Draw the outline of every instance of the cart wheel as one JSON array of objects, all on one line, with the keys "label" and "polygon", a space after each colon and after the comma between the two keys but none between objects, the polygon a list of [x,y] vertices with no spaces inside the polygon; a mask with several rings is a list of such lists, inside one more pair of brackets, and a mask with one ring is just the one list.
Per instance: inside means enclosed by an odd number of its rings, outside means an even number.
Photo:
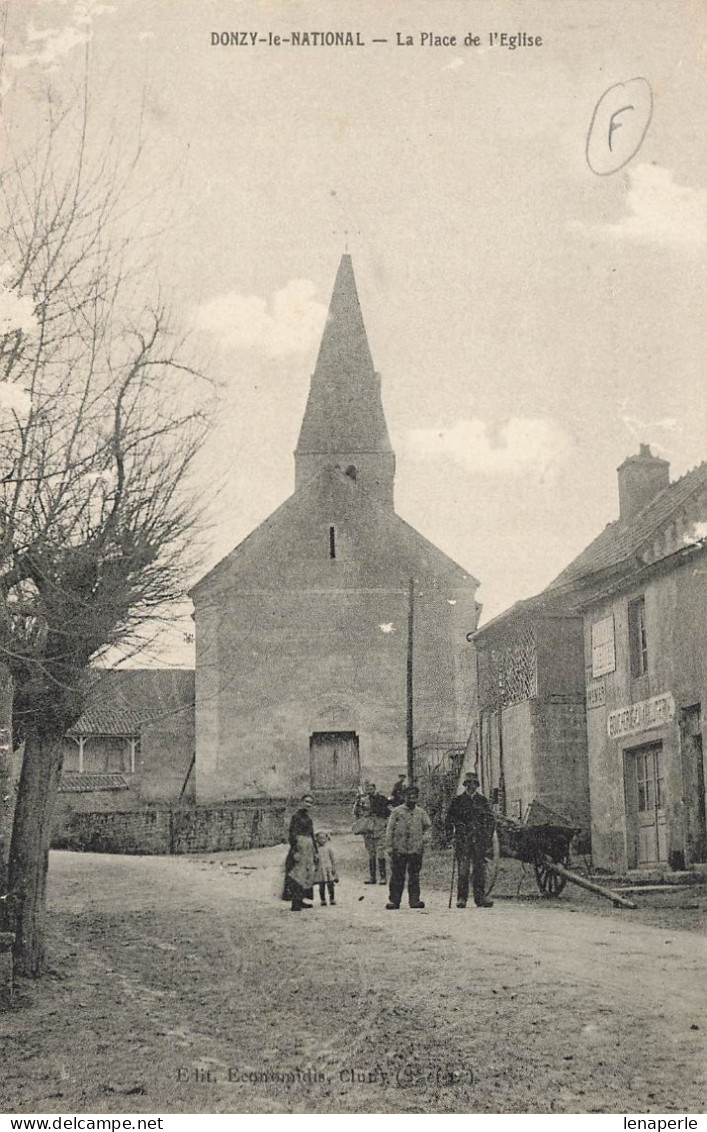
[{"label": "cart wheel", "polygon": [[[551,897],[557,897],[564,890],[566,883],[566,878],[556,873],[551,869],[542,861],[535,861],[534,866],[536,879],[540,892],[544,895]],[[567,862],[562,861],[557,863],[565,864]]]}]

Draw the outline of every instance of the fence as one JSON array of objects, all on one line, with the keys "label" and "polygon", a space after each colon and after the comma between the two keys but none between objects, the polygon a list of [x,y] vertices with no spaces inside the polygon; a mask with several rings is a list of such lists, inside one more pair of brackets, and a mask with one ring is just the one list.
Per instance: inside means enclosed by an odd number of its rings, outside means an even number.
[{"label": "fence", "polygon": [[434,832],[439,839],[443,838],[446,814],[451,801],[456,793],[465,751],[465,745],[457,743],[428,743],[416,747],[414,751],[414,761],[416,782],[420,789],[420,801],[432,819]]}]

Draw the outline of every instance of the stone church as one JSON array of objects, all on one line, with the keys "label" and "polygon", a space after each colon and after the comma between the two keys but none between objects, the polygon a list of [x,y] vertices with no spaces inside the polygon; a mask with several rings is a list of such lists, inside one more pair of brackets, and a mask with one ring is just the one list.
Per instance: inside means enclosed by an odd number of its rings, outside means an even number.
[{"label": "stone church", "polygon": [[292,496],[193,587],[196,634],[196,789],[199,802],[258,796],[292,796],[308,788],[324,796],[351,790],[367,778],[386,791],[406,768],[409,744],[420,752],[466,741],[470,678],[467,636],[477,626],[476,580],[394,513],[395,459],[382,406],[380,375],[375,372],[362,316],[350,255],[341,257],[295,455],[295,488]]}]

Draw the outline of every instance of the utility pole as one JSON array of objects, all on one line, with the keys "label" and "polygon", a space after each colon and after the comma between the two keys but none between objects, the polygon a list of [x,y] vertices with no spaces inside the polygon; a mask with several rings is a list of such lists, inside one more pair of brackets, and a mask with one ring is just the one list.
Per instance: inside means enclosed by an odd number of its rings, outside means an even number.
[{"label": "utility pole", "polygon": [[409,580],[408,597],[406,685],[407,713],[406,724],[407,750],[407,770],[408,784],[413,785],[415,780],[414,755],[414,727],[413,704],[413,657],[414,635],[414,578]]}]

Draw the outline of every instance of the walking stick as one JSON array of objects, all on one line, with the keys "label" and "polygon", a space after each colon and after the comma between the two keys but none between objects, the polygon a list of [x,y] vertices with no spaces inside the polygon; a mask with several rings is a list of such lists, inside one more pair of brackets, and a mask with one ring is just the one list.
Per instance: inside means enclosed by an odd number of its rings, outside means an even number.
[{"label": "walking stick", "polygon": [[452,872],[451,877],[449,897],[448,908],[451,909],[452,905],[453,894],[455,874],[456,862],[456,854],[453,849],[452,862]]}]

